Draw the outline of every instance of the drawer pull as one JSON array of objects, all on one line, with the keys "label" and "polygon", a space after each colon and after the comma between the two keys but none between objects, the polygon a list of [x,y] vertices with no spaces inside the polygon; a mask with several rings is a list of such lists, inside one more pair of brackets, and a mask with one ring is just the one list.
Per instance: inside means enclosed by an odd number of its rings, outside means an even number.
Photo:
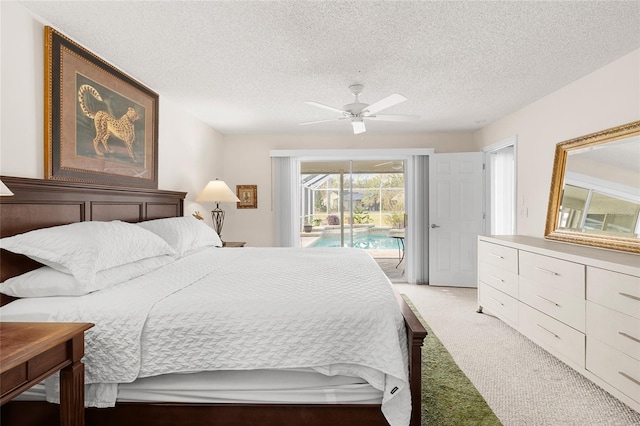
[{"label": "drawer pull", "polygon": [[504,257],[498,254],[490,253],[488,254],[491,256],[492,256],[502,259],[504,259]]},{"label": "drawer pull", "polygon": [[560,337],[551,331],[547,329],[539,324],[535,324],[543,330],[550,334],[554,337],[560,339]]},{"label": "drawer pull", "polygon": [[556,276],[560,276],[560,274],[556,272],[546,269],[539,267],[537,267],[535,268],[543,272]]},{"label": "drawer pull", "polygon": [[620,371],[617,373],[629,380],[638,385],[640,385],[640,381],[623,372]]},{"label": "drawer pull", "polygon": [[640,301],[640,297],[635,296],[633,295],[621,292],[619,292],[619,294],[625,297],[630,298],[634,300]]},{"label": "drawer pull", "polygon": [[553,301],[542,296],[538,295],[535,295],[539,298],[558,307],[562,307],[560,305]]},{"label": "drawer pull", "polygon": [[506,282],[502,279],[496,276],[492,275],[490,275],[490,277],[502,283]]},{"label": "drawer pull", "polygon": [[639,339],[624,332],[619,331],[618,333],[623,336],[629,339],[638,343],[640,343],[640,339]]},{"label": "drawer pull", "polygon": [[498,300],[490,296],[489,297],[498,303],[502,306],[504,306],[504,304]]}]

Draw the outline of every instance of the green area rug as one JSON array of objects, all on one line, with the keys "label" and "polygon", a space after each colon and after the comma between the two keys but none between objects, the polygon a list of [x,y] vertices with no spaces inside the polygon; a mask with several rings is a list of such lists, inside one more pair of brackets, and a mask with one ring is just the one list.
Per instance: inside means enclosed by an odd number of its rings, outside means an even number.
[{"label": "green area rug", "polygon": [[452,426],[467,425],[485,425],[490,426],[501,425],[501,423],[472,383],[462,371],[405,294],[403,297],[426,329],[428,334],[424,341],[422,352],[422,405],[421,410],[423,426],[442,425]]}]

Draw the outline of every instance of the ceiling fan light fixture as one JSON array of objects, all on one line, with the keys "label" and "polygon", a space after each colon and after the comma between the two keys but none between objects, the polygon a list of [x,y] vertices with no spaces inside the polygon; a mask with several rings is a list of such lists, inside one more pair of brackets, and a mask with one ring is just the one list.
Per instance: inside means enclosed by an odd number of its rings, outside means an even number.
[{"label": "ceiling fan light fixture", "polygon": [[358,134],[363,133],[366,131],[365,125],[363,119],[360,117],[356,117],[351,120],[351,123],[353,127],[353,130],[354,134]]},{"label": "ceiling fan light fixture", "polygon": [[404,165],[403,162],[393,162],[391,166],[392,169],[398,171],[398,170],[402,170]]}]

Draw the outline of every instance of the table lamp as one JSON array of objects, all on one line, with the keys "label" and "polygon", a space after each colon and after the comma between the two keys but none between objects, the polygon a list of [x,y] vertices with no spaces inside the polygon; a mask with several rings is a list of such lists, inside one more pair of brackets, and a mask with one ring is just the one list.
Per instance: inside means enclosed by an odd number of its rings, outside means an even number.
[{"label": "table lamp", "polygon": [[224,220],[225,212],[219,208],[219,203],[224,202],[240,202],[238,198],[231,190],[224,181],[220,181],[216,177],[216,181],[210,181],[197,197],[196,201],[212,202],[216,202],[216,208],[211,212],[212,216],[213,227],[222,240],[221,234]]}]

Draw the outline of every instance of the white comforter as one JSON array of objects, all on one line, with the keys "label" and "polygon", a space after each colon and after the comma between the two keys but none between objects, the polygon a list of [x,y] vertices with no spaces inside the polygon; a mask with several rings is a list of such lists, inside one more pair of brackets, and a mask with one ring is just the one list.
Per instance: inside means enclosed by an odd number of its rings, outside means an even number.
[{"label": "white comforter", "polygon": [[[311,367],[328,375],[342,374],[362,377],[383,393],[382,411],[392,426],[409,424],[411,407],[408,379],[406,336],[403,320],[388,280],[372,258],[362,250],[342,248],[318,249],[264,248],[228,249],[211,248],[190,255],[151,273],[103,291],[80,297],[51,317],[50,321],[83,321],[96,323],[86,334],[85,361],[88,406],[108,407],[115,404],[118,383],[131,382],[137,378],[169,373],[214,370]],[[46,388],[49,401],[58,401],[57,386],[51,381]]]}]

